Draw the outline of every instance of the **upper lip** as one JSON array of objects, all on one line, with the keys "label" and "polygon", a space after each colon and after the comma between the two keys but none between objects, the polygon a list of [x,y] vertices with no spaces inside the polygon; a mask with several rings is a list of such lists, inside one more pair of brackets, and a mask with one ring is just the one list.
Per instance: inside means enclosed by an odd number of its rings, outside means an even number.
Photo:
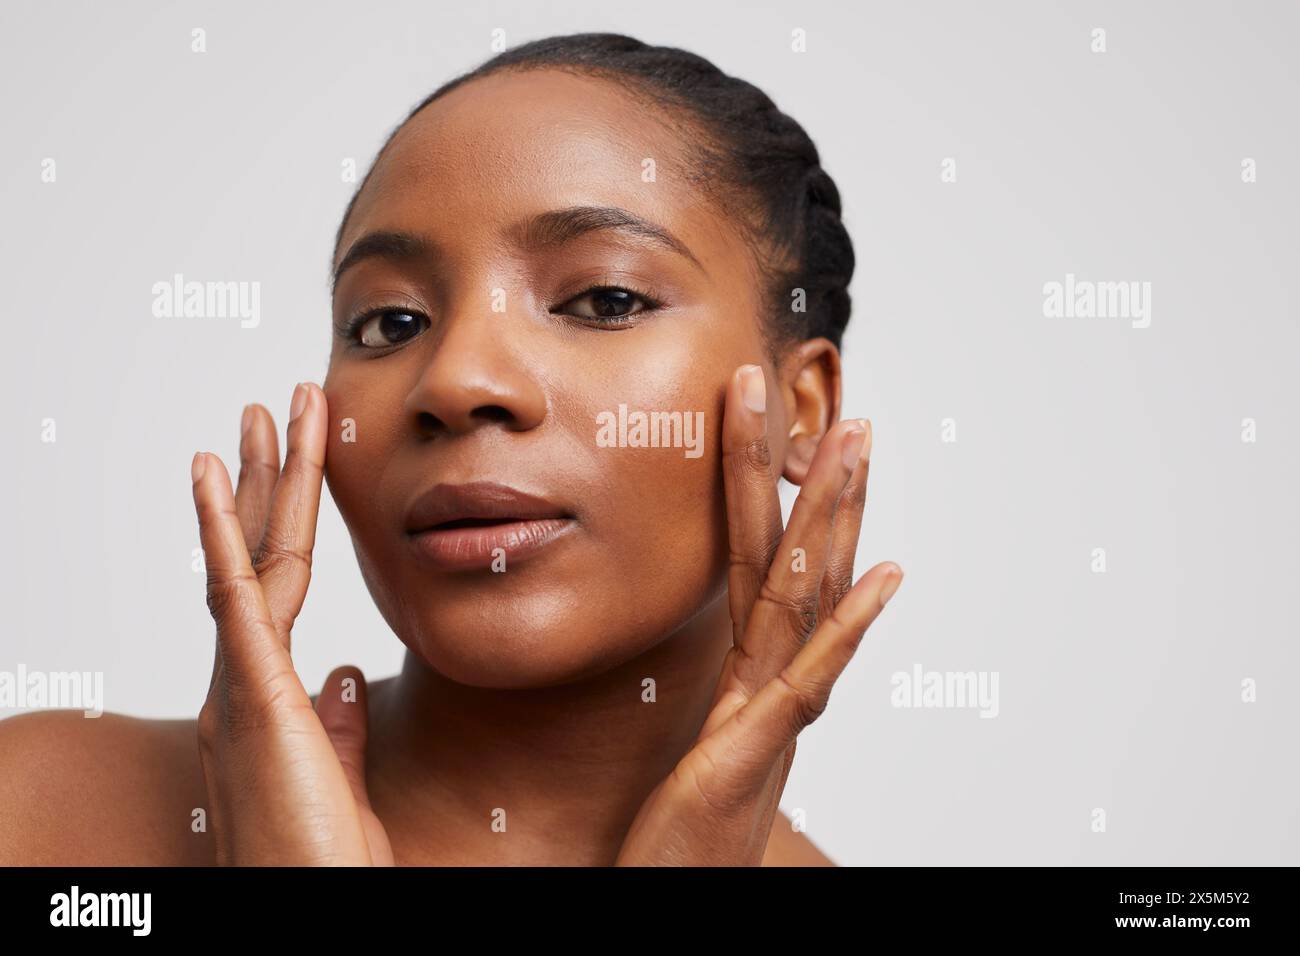
[{"label": "upper lip", "polygon": [[438,483],[420,494],[408,510],[405,525],[407,532],[412,534],[424,531],[449,522],[468,519],[481,519],[503,521],[572,518],[572,514],[560,506],[545,499],[508,486],[492,482],[473,482],[462,484]]}]

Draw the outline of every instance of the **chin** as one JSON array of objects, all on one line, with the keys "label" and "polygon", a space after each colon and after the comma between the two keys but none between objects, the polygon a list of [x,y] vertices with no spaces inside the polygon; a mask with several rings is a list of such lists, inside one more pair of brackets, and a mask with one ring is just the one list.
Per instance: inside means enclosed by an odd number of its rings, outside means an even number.
[{"label": "chin", "polygon": [[399,595],[372,592],[383,616],[406,647],[442,677],[467,686],[500,689],[540,688],[578,681],[605,672],[637,656],[656,641],[655,628],[627,619],[627,614],[612,615],[608,596],[598,599],[601,590],[591,584],[573,589],[530,587],[522,574],[508,581],[445,580]]},{"label": "chin", "polygon": [[428,620],[417,623],[415,634],[398,634],[412,651],[445,678],[467,686],[501,689],[543,688],[576,682],[604,673],[636,657],[654,643],[655,635],[632,633],[633,622],[622,622],[622,629],[594,627],[591,617],[581,615],[581,608],[569,600],[560,605],[543,598],[518,604],[496,601],[488,608],[428,609]]}]

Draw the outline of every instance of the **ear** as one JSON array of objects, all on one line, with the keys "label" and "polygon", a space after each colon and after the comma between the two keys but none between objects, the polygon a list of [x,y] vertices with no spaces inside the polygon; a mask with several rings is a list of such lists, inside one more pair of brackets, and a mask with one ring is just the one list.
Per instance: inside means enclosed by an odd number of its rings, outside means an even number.
[{"label": "ear", "polygon": [[839,352],[835,345],[825,338],[816,338],[800,342],[789,350],[780,362],[778,373],[789,429],[782,475],[793,484],[801,485],[805,479],[821,438],[839,418],[841,395],[841,368]]}]

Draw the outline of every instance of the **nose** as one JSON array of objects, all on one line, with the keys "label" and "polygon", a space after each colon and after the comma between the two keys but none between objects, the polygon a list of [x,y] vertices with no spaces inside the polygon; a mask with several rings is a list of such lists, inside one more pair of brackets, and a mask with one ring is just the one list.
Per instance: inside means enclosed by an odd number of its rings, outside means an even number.
[{"label": "nose", "polygon": [[408,411],[423,435],[465,434],[485,425],[497,425],[512,431],[525,431],[538,427],[546,416],[546,395],[524,356],[528,354],[518,337],[527,333],[505,313],[467,307],[450,309],[430,333],[437,336],[432,355],[407,399]]}]

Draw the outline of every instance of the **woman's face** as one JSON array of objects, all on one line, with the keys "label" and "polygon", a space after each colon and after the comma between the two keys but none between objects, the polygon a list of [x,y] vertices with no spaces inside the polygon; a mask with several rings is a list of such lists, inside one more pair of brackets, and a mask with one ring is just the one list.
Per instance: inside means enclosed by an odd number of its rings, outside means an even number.
[{"label": "woman's face", "polygon": [[[336,327],[368,315],[352,333],[335,332],[325,386],[331,421],[325,477],[352,537],[364,578],[385,619],[407,646],[445,676],[469,685],[507,688],[561,683],[608,669],[648,650],[724,593],[727,552],[719,444],[724,387],[738,365],[765,362],[758,281],[735,224],[686,181],[682,135],[608,81],[543,70],[490,76],[469,82],[432,103],[398,133],[358,199],[339,246],[333,316]],[[638,447],[637,412],[658,425],[660,447]],[[777,401],[769,423],[775,456],[785,424]],[[595,285],[628,292],[588,292]]]}]

